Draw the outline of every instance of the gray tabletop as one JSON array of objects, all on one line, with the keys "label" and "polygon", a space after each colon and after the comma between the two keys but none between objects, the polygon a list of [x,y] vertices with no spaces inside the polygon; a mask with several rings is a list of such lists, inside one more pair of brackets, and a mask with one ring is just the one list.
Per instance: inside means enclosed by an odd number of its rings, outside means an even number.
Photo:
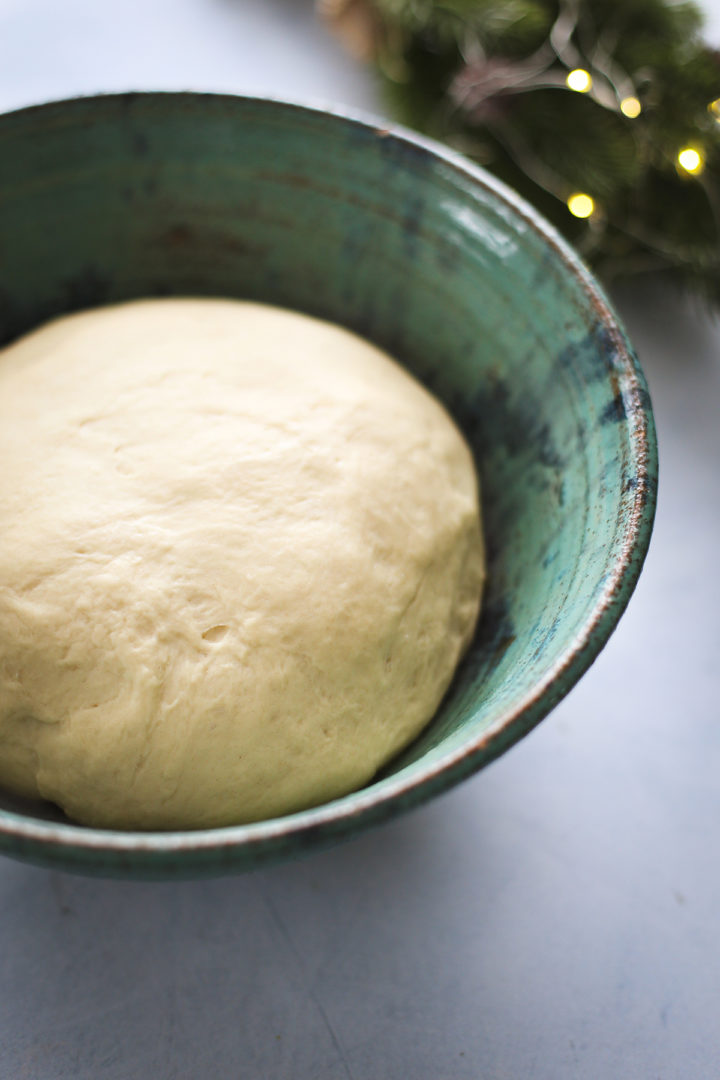
[{"label": "gray tabletop", "polygon": [[[655,534],[641,582],[617,633],[578,687],[533,734],[484,772],[422,810],[327,853],[240,878],[185,884],[140,884],[86,880],[0,860],[0,1077],[4,1080],[172,1080],[178,1078],[413,1080],[712,1080],[720,1075],[720,766],[718,531],[720,527],[720,327],[698,305],[652,288],[616,297],[648,376],[657,416],[661,454],[661,486]],[[0,109],[102,89],[184,88],[247,91],[380,109],[367,73],[345,58],[314,20],[305,0],[0,0]],[[707,4],[713,38],[720,39],[720,0]]]}]

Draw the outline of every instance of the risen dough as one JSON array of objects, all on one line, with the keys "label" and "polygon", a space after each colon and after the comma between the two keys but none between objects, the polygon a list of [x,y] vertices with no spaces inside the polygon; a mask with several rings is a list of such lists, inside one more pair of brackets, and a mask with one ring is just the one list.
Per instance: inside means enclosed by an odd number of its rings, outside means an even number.
[{"label": "risen dough", "polygon": [[128,828],[206,827],[254,820],[321,803],[362,785],[428,722],[443,695],[476,622],[483,574],[476,477],[468,448],[440,405],[400,367],[375,348],[338,327],[264,305],[218,300],[140,301],[74,315],[51,323],[0,353],[0,784],[21,794],[53,800],[80,823]]}]

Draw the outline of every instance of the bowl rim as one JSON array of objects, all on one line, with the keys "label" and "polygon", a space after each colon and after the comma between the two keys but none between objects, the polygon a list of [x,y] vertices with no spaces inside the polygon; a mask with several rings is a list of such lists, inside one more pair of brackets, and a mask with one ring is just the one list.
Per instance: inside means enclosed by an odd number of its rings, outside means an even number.
[{"label": "bowl rim", "polygon": [[[657,447],[653,414],[644,376],[623,326],[598,282],[570,245],[546,219],[509,186],[458,153],[399,124],[355,108],[272,96],[181,90],[136,90],[77,96],[35,104],[0,114],[0,125],[49,110],[82,108],[94,101],[114,100],[211,102],[284,109],[316,120],[329,117],[385,139],[394,139],[430,155],[506,205],[554,251],[578,285],[608,335],[616,357],[615,377],[625,399],[632,404],[628,441],[637,476],[631,509],[623,517],[622,550],[580,629],[541,679],[535,682],[517,704],[500,712],[488,729],[432,760],[422,769],[405,776],[405,770],[378,783],[310,809],[249,824],[192,830],[148,831],[104,829],[46,820],[13,810],[0,810],[0,851],[33,861],[56,862],[68,869],[110,871],[133,874],[145,864],[185,856],[187,874],[227,872],[254,867],[295,850],[288,842],[301,840],[303,850],[349,836],[430,799],[491,762],[541,721],[585,673],[606,643],[632,595],[649,546],[656,506]],[[222,856],[223,866],[208,866],[208,856]]]}]

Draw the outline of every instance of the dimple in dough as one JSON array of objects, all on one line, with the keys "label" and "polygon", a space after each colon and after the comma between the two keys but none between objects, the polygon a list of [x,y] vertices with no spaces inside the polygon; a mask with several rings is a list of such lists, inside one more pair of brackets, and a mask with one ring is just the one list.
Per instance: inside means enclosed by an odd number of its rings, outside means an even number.
[{"label": "dimple in dough", "polygon": [[439,402],[381,351],[339,327],[278,308],[231,300],[174,299],[138,301],[60,318],[0,352],[0,785],[19,794],[55,801],[76,821],[102,827],[149,829],[198,828],[253,821],[319,804],[362,786],[432,718],[474,630],[484,576],[477,479],[469,449]]}]

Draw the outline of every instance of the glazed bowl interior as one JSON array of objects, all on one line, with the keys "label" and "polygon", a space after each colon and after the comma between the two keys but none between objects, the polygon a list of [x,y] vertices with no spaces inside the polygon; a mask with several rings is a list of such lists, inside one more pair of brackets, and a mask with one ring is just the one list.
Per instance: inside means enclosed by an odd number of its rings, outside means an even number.
[{"label": "glazed bowl interior", "polygon": [[606,641],[632,591],[649,540],[654,504],[655,459],[652,419],[645,387],[625,335],[593,280],[547,225],[513,194],[479,170],[419,139],[325,112],[262,100],[195,94],[137,94],[84,99],[25,110],[0,118],[0,246],[11,255],[0,262],[0,335],[5,342],[62,312],[143,296],[232,296],[283,305],[340,323],[386,348],[444,401],[472,444],[481,476],[489,574],[483,614],[475,641],[434,721],[414,744],[366,789],[314,810],[255,825],[187,833],[122,833],[76,827],[48,808],[20,808],[6,799],[0,812],[0,847],[14,855],[82,871],[147,876],[187,875],[243,869],[337,839],[435,794],[489,761],[526,733],[576,681]]}]

